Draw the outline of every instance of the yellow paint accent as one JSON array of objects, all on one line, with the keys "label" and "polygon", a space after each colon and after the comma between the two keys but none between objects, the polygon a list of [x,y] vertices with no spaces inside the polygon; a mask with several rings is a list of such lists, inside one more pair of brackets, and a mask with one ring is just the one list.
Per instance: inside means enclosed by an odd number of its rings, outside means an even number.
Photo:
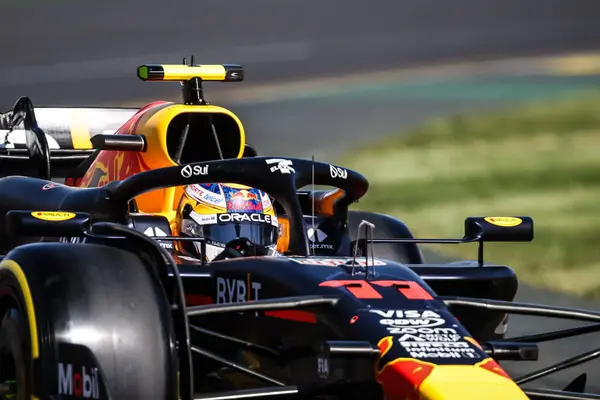
[{"label": "yellow paint accent", "polygon": [[39,358],[39,343],[35,310],[30,288],[25,275],[22,269],[18,263],[9,259],[0,262],[0,269],[5,269],[11,272],[16,278],[21,290],[24,301],[29,325],[30,333],[32,357],[34,359]]},{"label": "yellow paint accent", "polygon": [[475,365],[437,365],[420,386],[420,400],[478,400],[482,399],[491,400],[527,400],[528,398],[518,385],[511,380]]},{"label": "yellow paint accent", "polygon": [[70,113],[70,131],[73,147],[73,149],[93,149],[92,144],[90,138],[91,136],[88,125],[87,126],[86,121],[85,112],[81,110],[72,110]]},{"label": "yellow paint accent", "polygon": [[558,57],[547,62],[547,66],[554,74],[571,76],[586,75],[595,75],[600,74],[600,54],[586,53],[576,54],[562,57]]},{"label": "yellow paint accent", "polygon": [[37,219],[48,221],[64,221],[72,219],[76,217],[75,213],[68,212],[52,211],[35,211],[31,212],[31,216]]},{"label": "yellow paint accent", "polygon": [[519,218],[515,217],[485,217],[484,220],[489,223],[497,226],[504,227],[512,227],[520,225],[523,221]]},{"label": "yellow paint accent", "polygon": [[[149,168],[154,169],[178,165],[168,156],[166,141],[167,129],[173,118],[183,113],[224,114],[234,120],[238,127],[240,147],[237,158],[242,158],[246,142],[245,131],[242,123],[236,115],[230,111],[221,107],[210,105],[197,106],[193,105],[171,104],[154,112],[150,111],[149,116],[145,115],[138,125],[136,133],[145,135],[147,142],[147,151],[141,154],[144,161]],[[136,201],[141,212],[165,216],[172,223],[176,216],[177,205],[183,193],[184,187],[174,187],[145,193],[137,197]]]},{"label": "yellow paint accent", "polygon": [[161,65],[164,71],[163,81],[186,81],[196,77],[200,78],[204,81],[225,81],[226,75],[226,71],[224,65],[211,65],[191,66],[180,64],[182,65]]}]

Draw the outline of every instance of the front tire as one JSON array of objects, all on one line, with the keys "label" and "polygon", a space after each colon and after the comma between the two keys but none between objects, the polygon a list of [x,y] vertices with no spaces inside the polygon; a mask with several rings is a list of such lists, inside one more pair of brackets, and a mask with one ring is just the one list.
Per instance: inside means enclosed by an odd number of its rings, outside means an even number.
[{"label": "front tire", "polygon": [[0,323],[0,383],[5,385],[14,384],[16,391],[14,394],[1,397],[4,399],[19,400],[26,400],[31,399],[31,380],[30,369],[31,365],[30,348],[28,339],[27,326],[25,320],[19,311],[14,308],[10,308],[4,315]]},{"label": "front tire", "polygon": [[18,399],[45,398],[62,395],[95,399],[118,398],[139,398],[176,399],[178,363],[171,311],[164,289],[150,267],[135,253],[114,247],[92,244],[52,243],[37,243],[18,247],[10,252],[0,264],[0,315],[4,315],[0,329],[1,349],[6,349],[8,367],[2,369],[8,380],[17,379]]}]

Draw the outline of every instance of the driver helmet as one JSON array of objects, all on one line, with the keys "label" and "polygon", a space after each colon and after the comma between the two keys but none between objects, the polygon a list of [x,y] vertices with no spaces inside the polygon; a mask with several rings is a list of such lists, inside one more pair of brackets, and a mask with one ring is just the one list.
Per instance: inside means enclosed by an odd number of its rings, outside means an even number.
[{"label": "driver helmet", "polygon": [[[191,237],[204,238],[206,243],[205,261],[210,262],[219,254],[224,251],[227,244],[236,239],[244,238],[253,244],[255,255],[277,255],[276,249],[279,236],[279,222],[270,198],[264,191],[241,185],[212,183],[214,184],[195,184],[186,186],[178,207],[176,221],[179,235],[183,237]],[[202,259],[201,241],[187,241],[183,240],[179,242],[180,249],[184,254],[198,259]]]}]

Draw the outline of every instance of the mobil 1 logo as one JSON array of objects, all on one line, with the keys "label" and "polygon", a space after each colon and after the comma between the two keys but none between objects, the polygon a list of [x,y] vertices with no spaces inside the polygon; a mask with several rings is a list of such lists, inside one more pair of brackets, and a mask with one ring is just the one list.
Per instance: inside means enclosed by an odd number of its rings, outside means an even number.
[{"label": "mobil 1 logo", "polygon": [[430,341],[416,336],[404,335],[399,340],[400,345],[408,352],[411,358],[422,359],[478,359],[482,356],[466,341],[460,339],[456,341]]}]

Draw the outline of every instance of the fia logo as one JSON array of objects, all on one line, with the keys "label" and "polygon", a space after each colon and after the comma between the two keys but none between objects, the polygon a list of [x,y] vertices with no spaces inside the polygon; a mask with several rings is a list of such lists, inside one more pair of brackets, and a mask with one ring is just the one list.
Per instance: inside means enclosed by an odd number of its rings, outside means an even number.
[{"label": "fia logo", "polygon": [[278,164],[270,168],[270,172],[274,172],[278,170],[283,174],[288,174],[295,173],[295,169],[293,168],[293,164],[291,160],[283,159],[269,159],[265,162],[270,165],[274,164]]}]

